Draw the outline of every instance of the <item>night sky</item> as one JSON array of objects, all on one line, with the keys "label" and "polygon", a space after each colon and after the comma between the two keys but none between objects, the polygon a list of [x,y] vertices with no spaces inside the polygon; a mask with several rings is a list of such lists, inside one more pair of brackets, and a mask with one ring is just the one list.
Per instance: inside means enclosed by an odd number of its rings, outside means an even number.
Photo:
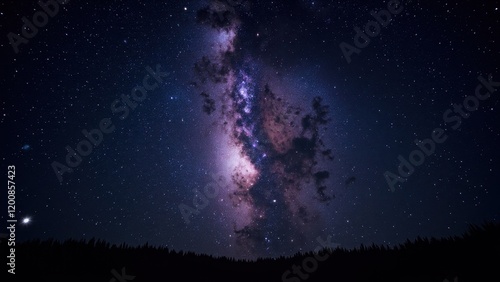
[{"label": "night sky", "polygon": [[[267,1],[226,0],[214,1],[69,1],[52,8],[52,16],[32,18],[42,7],[33,1],[4,1],[0,4],[2,65],[1,78],[2,171],[15,164],[16,170],[17,239],[103,239],[112,243],[149,244],[187,251],[244,258],[271,257],[315,249],[320,236],[348,249],[373,243],[393,246],[418,237],[444,237],[463,234],[468,225],[500,220],[500,154],[499,57],[500,1],[341,1],[313,0]],[[43,23],[36,34],[23,21]],[[7,187],[2,188],[2,207],[7,203]],[[2,223],[7,221],[6,208],[2,208]]]}]

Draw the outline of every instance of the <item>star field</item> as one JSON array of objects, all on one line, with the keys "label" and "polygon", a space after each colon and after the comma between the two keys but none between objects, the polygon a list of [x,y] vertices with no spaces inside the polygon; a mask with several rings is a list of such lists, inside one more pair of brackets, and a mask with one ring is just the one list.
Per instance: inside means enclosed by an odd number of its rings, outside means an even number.
[{"label": "star field", "polygon": [[[6,35],[0,42],[2,57],[1,82],[2,169],[15,164],[18,219],[24,223],[18,233],[18,240],[54,238],[100,238],[114,243],[151,244],[181,250],[243,258],[272,257],[315,249],[317,236],[332,236],[335,243],[347,248],[374,243],[392,246],[417,237],[442,237],[462,234],[470,223],[499,222],[499,168],[499,91],[485,85],[477,78],[500,82],[498,44],[500,2],[400,1],[401,11],[362,48],[357,47],[355,26],[362,29],[373,17],[370,12],[388,8],[388,1],[204,1],[145,1],[67,2],[15,53]],[[418,148],[414,141],[431,138],[435,128],[443,128],[447,138],[391,192],[384,172],[398,173],[399,155],[408,160],[410,152]],[[1,32],[22,34],[23,17],[30,19],[42,8],[36,3],[9,1],[0,3]],[[67,162],[68,146],[76,151],[80,140],[89,140],[82,131],[101,130],[103,140],[73,168]],[[465,116],[453,110],[476,91],[477,86],[491,95]],[[340,47],[342,41],[360,50],[347,59]],[[449,109],[460,121],[459,127],[442,116]],[[133,98],[149,85],[155,84],[143,100]],[[52,163],[57,162],[71,170],[58,175]],[[217,191],[216,196],[206,197],[208,183]]]}]

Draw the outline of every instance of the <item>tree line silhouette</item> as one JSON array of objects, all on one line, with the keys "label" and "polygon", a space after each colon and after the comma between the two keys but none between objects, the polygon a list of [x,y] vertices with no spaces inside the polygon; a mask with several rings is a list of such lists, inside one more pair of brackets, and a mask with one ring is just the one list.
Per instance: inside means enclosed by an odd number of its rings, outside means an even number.
[{"label": "tree line silhouette", "polygon": [[[301,275],[293,273],[293,265],[302,266],[307,257],[315,257],[313,252],[299,253],[291,257],[263,258],[255,260],[243,260],[172,250],[147,244],[140,246],[131,246],[126,244],[114,245],[99,239],[83,240],[75,240],[71,239],[61,242],[54,240],[32,240],[18,243],[16,247],[16,278],[28,281],[105,281],[123,282],[128,281],[272,281],[404,281],[441,282],[445,280],[452,281],[500,281],[500,223],[485,223],[481,226],[471,225],[463,235],[438,239],[417,238],[394,247],[373,245],[349,249],[322,250],[318,255],[330,254],[326,260],[318,262],[313,272],[302,271]],[[2,254],[7,254],[8,248],[6,241],[1,241]],[[126,279],[116,276],[117,273],[127,273]],[[286,270],[290,270],[288,277],[283,277]],[[310,258],[307,267],[311,269]]]}]

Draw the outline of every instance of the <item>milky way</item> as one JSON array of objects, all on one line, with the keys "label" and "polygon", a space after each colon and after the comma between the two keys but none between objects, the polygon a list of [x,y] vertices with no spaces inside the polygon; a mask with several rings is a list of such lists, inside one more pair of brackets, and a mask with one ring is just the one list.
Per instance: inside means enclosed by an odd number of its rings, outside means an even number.
[{"label": "milky way", "polygon": [[[12,45],[4,35],[1,124],[7,137],[2,140],[2,163],[16,166],[17,222],[28,216],[31,220],[15,232],[18,240],[105,240],[112,244],[166,246],[171,250],[237,258],[273,257],[314,250],[318,244],[316,238],[332,236],[332,242],[347,249],[374,244],[392,247],[408,239],[459,236],[472,224],[500,221],[499,89],[465,117],[457,109],[447,117],[461,124],[455,131],[443,113],[492,90],[492,85],[480,87],[478,77],[500,81],[497,39],[500,32],[499,1],[400,1],[405,9],[396,16],[348,62],[339,46],[343,42],[355,46],[367,24],[372,26],[390,1],[269,0],[196,0],[176,1],[69,1],[36,35]],[[428,140],[436,128],[446,129],[447,141],[437,145],[407,180],[391,192],[384,174],[398,169],[401,159],[420,149],[414,140]],[[33,16],[45,12],[36,1],[0,1],[4,34],[25,36],[24,17],[33,23]],[[93,144],[91,153],[60,182],[51,164],[72,157],[65,148],[76,148],[84,139]],[[143,82],[159,83],[144,101],[132,101]],[[109,118],[115,130],[96,143],[100,121]],[[161,82],[151,77],[144,81],[147,65],[169,75]],[[126,100],[127,118],[109,108],[115,99]],[[19,54],[12,48],[19,44]]]},{"label": "milky way", "polygon": [[238,32],[241,28],[234,5],[217,1],[198,12],[198,21],[216,30],[211,39],[214,47],[193,67],[199,81],[195,83],[203,101],[203,111],[209,115],[217,115],[219,122],[216,126],[220,129],[220,139],[230,157],[219,159],[219,166],[228,168],[229,182],[225,195],[230,199],[232,205],[226,208],[229,219],[232,223],[237,245],[250,255],[285,254],[290,251],[290,246],[304,246],[316,230],[322,226],[322,207],[328,205],[334,197],[330,181],[331,172],[325,169],[334,158],[332,150],[327,147],[321,137],[326,130],[329,121],[328,108],[319,96],[312,98],[309,105],[298,105],[291,93],[273,79],[272,70],[263,63],[253,58],[252,54],[238,50],[243,49],[238,39]]}]

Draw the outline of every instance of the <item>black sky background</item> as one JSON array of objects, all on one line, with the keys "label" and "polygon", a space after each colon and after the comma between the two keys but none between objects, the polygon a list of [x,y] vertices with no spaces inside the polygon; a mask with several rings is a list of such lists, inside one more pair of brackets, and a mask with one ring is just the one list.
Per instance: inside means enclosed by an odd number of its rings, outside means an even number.
[{"label": "black sky background", "polygon": [[[203,189],[221,164],[213,158],[214,152],[225,146],[215,141],[217,118],[202,111],[203,100],[193,82],[198,80],[194,65],[213,51],[212,41],[217,30],[197,22],[197,12],[211,3],[207,1],[123,1],[69,2],[15,55],[6,36],[9,32],[20,32],[22,16],[30,17],[40,8],[34,1],[7,1],[0,4],[1,29],[4,36],[0,43],[2,56],[1,83],[2,169],[15,164],[18,219],[30,217],[31,223],[18,226],[18,240],[53,237],[59,239],[96,237],[115,243],[141,244],[146,243],[211,254],[245,257],[250,253],[237,244],[231,222],[233,210],[215,203],[229,196],[222,193],[186,225],[179,211],[179,203],[192,204],[193,189]],[[299,228],[287,235],[304,235],[304,245],[277,238],[280,248],[266,252],[259,248],[258,256],[272,256],[314,248],[316,237],[333,236],[335,242],[347,248],[370,243],[394,245],[419,236],[450,236],[464,233],[468,224],[499,220],[499,125],[498,92],[494,93],[455,131],[448,131],[448,139],[393,193],[389,191],[383,172],[397,170],[398,154],[406,157],[416,147],[412,140],[428,138],[435,127],[451,128],[443,122],[443,112],[473,94],[480,75],[500,81],[498,44],[500,4],[497,0],[480,3],[476,1],[402,1],[404,10],[348,64],[338,45],[344,41],[352,45],[355,26],[363,27],[371,18],[369,11],[388,7],[385,1],[253,1],[248,9],[236,8],[237,32],[235,58],[249,58],[256,67],[255,73],[275,73],[274,77],[262,75],[259,83],[281,81],[295,90],[290,93],[277,86],[272,89],[292,105],[320,96],[329,109],[329,122],[321,136],[331,147],[335,159],[329,166],[331,184],[328,191],[337,197],[321,207],[321,222],[313,231]],[[65,174],[63,183],[59,182],[51,166],[52,161],[64,162],[66,145],[74,147],[83,137],[81,130],[96,128],[100,120],[109,116],[117,128],[71,173]],[[112,102],[141,82],[148,66],[154,68],[158,63],[170,76],[123,121],[109,111]],[[283,225],[273,223],[262,230]],[[243,67],[236,60],[230,67]],[[6,191],[2,196],[3,207],[7,197]],[[0,216],[5,223],[7,218],[4,211]]]}]

